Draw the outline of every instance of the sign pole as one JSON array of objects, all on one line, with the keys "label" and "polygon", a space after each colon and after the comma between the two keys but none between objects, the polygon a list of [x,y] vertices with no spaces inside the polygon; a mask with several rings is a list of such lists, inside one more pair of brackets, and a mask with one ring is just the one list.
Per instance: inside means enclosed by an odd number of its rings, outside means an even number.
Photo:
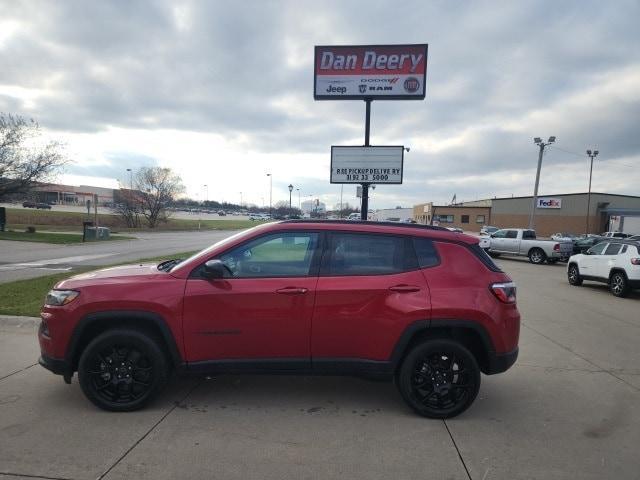
[{"label": "sign pole", "polygon": [[[365,147],[370,146],[370,126],[371,106],[372,98],[366,98],[365,101],[366,108],[365,119]],[[361,220],[366,221],[368,214],[368,197],[369,183],[362,183],[361,214]]]}]

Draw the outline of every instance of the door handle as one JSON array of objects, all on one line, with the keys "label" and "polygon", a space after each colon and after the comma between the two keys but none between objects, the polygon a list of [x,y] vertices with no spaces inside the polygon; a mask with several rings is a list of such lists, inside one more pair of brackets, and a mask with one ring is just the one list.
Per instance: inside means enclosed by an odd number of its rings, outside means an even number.
[{"label": "door handle", "polygon": [[390,287],[389,286],[389,290],[396,292],[403,293],[407,293],[420,291],[421,289],[420,287],[412,285],[398,285]]},{"label": "door handle", "polygon": [[286,287],[276,290],[276,293],[289,295],[302,294],[306,293],[309,289],[302,287]]}]

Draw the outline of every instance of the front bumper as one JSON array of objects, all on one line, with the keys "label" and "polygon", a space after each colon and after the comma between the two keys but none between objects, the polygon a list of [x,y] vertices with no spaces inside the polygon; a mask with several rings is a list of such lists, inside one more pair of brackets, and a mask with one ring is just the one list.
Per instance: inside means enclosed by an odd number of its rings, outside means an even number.
[{"label": "front bumper", "polygon": [[42,353],[37,363],[49,370],[55,374],[64,376],[65,380],[66,381],[70,380],[73,375],[73,369],[67,361],[63,359],[58,359],[50,357]]},{"label": "front bumper", "polygon": [[519,351],[519,347],[516,347],[513,351],[506,353],[500,353],[490,352],[488,360],[487,371],[483,372],[488,375],[498,374],[504,372],[510,368],[517,360]]}]

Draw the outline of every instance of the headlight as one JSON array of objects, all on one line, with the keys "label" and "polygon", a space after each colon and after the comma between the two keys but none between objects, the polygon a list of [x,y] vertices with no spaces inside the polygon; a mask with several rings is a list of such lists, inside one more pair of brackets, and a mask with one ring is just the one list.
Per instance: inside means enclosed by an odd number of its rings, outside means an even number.
[{"label": "headlight", "polygon": [[50,306],[62,306],[67,304],[71,302],[79,295],[79,291],[67,290],[52,290],[48,292],[45,301],[45,305]]}]

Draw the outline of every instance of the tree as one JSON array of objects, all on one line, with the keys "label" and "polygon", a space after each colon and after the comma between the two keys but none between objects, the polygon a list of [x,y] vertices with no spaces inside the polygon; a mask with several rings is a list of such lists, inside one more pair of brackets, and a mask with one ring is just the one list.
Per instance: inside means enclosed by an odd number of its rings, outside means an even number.
[{"label": "tree", "polygon": [[32,119],[28,120],[20,116],[0,114],[0,198],[12,194],[28,192],[37,182],[46,181],[67,162],[61,151],[61,145],[57,142],[52,141],[43,143],[41,138],[42,133],[36,121]]},{"label": "tree", "polygon": [[174,173],[170,168],[150,167],[143,167],[136,173],[135,186],[138,192],[130,192],[138,199],[140,206],[140,211],[147,221],[149,228],[154,228],[161,222],[166,222],[169,217],[167,207],[171,205],[177,195],[183,192],[184,188],[180,176]]}]

